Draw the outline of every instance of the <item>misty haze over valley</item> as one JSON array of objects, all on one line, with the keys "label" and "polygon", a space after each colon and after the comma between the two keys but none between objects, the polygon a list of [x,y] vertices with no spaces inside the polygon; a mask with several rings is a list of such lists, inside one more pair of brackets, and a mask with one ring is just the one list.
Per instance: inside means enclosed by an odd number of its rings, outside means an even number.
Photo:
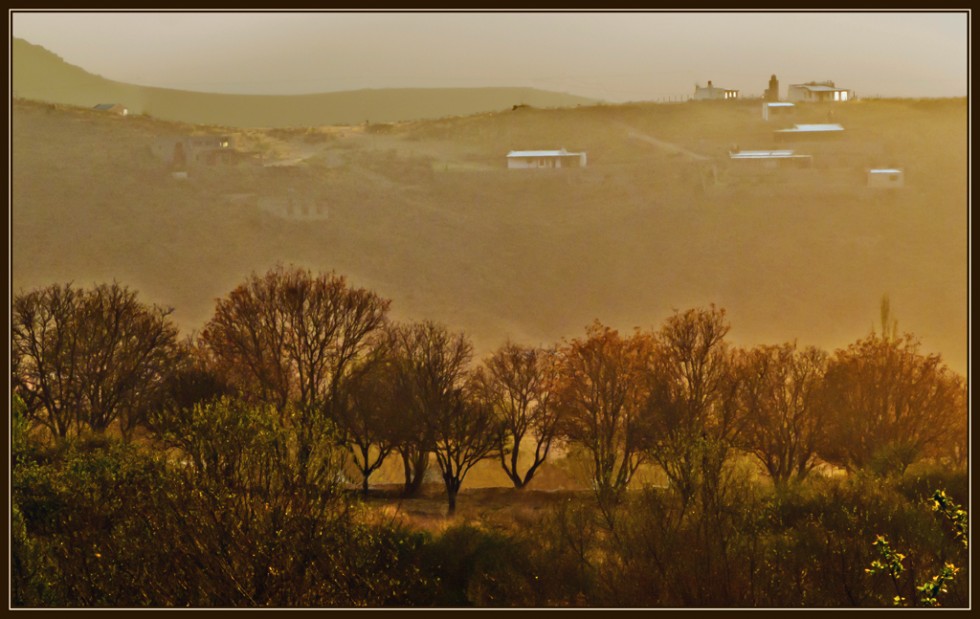
[{"label": "misty haze over valley", "polygon": [[[853,42],[851,67],[837,49],[819,70],[818,53],[734,47],[723,64],[717,49],[634,64],[643,29],[597,13],[620,60],[591,64],[571,50],[561,73],[544,63],[537,78],[487,41],[507,21],[497,14],[471,43],[433,14],[432,45],[459,45],[459,65],[472,64],[472,82],[439,60],[422,67],[418,49],[391,65],[357,64],[354,39],[330,26],[352,51],[348,67],[339,69],[329,48],[283,14],[271,14],[267,32],[229,12],[228,43],[208,48],[204,14],[162,14],[188,30],[188,41],[165,72],[150,58],[111,61],[122,42],[83,55],[96,70],[44,40],[74,44],[62,21],[21,12],[11,37],[10,238],[14,342],[14,606],[840,606],[969,606],[965,521],[968,344],[968,102],[941,54],[960,49],[952,13],[923,15],[921,66],[908,64],[908,81],[874,63],[873,40]],[[112,348],[75,349],[120,292],[142,325]],[[745,40],[784,42],[802,15],[733,13]],[[80,534],[73,543],[104,562],[54,550],[75,534],[50,514],[74,500]],[[526,379],[533,422],[507,426],[518,375]],[[423,15],[379,14],[375,33],[414,32]],[[895,422],[874,427],[870,386],[902,393],[883,405]],[[142,341],[147,355],[113,391],[105,380]],[[290,45],[338,79],[300,77]],[[906,13],[881,14],[881,32],[915,33]],[[583,403],[589,395],[613,401],[607,446],[597,436],[604,404]],[[445,373],[437,395],[423,391],[423,359]],[[523,24],[513,12],[514,43],[531,44],[540,15]],[[572,15],[553,15],[583,42],[596,34]],[[328,329],[310,308],[319,302],[344,316]],[[668,43],[689,51],[697,32],[674,30]],[[913,576],[893,585],[895,551]],[[148,530],[178,541],[157,555]],[[703,33],[734,36],[711,15]],[[149,47],[168,45],[135,19]],[[407,440],[406,418],[430,432]],[[449,397],[438,423],[427,408]],[[292,360],[280,367],[269,353],[276,348]],[[227,84],[206,71],[226,66]],[[252,78],[235,72],[254,62]],[[624,578],[632,564],[645,576]]]}]

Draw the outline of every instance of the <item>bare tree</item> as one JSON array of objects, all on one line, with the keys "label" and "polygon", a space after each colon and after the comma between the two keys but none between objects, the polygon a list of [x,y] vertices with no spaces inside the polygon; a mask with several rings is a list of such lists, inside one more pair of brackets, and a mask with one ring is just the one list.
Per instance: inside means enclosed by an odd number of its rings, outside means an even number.
[{"label": "bare tree", "polygon": [[416,374],[423,361],[416,359],[419,335],[422,325],[393,325],[388,331],[393,374],[391,387],[394,407],[388,422],[388,430],[391,435],[394,449],[399,455],[402,461],[404,477],[404,495],[410,497],[418,494],[427,473],[434,440],[431,429],[423,420],[419,400]]},{"label": "bare tree", "polygon": [[618,332],[595,321],[587,330],[586,340],[575,339],[559,350],[559,380],[555,394],[562,417],[562,435],[582,445],[592,457],[592,472],[594,488],[601,499],[617,497],[626,487],[644,459],[649,437],[649,430],[644,405],[648,397],[648,371],[653,351],[653,340],[649,334],[638,332],[627,338],[621,337]]},{"label": "bare tree", "polygon": [[75,327],[77,309],[82,292],[66,284],[52,286],[16,296],[13,303],[12,332],[13,389],[23,398],[28,416],[49,428],[54,436],[64,438],[77,423],[81,402],[80,382],[76,377],[79,359],[83,353],[79,342],[81,334]]},{"label": "bare tree", "polygon": [[456,497],[468,471],[479,461],[490,455],[497,444],[497,433],[492,411],[471,398],[467,392],[467,367],[472,357],[472,347],[463,334],[451,333],[443,327],[430,322],[422,322],[399,330],[397,336],[401,350],[399,365],[401,395],[405,397],[410,419],[416,424],[424,428],[423,433],[431,442],[429,447],[435,456],[446,487],[449,514],[454,514],[456,507]]},{"label": "bare tree", "polygon": [[279,266],[262,277],[254,275],[218,302],[215,314],[200,335],[201,344],[210,351],[216,363],[245,394],[253,393],[282,411],[290,401],[302,408],[330,407],[336,400],[337,391],[349,372],[350,365],[368,344],[368,337],[383,325],[390,302],[365,289],[350,287],[342,276],[331,274],[314,275],[307,270]]},{"label": "bare tree", "polygon": [[882,335],[872,334],[835,353],[829,363],[819,401],[827,423],[827,437],[819,453],[824,459],[849,469],[870,468],[880,473],[903,472],[909,465],[931,449],[948,442],[966,414],[964,379],[948,369],[938,354],[921,354],[919,341],[912,333],[899,337],[886,333]]},{"label": "bare tree", "polygon": [[340,391],[356,360],[369,346],[370,336],[383,327],[390,302],[365,289],[350,287],[343,277],[332,274],[314,275],[307,270],[279,266],[262,277],[254,275],[218,302],[215,314],[200,335],[200,341],[221,373],[243,394],[273,405],[284,417],[289,409],[294,410],[293,421],[298,424],[298,449],[301,462],[307,461],[313,444],[317,442],[316,433],[326,428],[324,420],[335,422]]},{"label": "bare tree", "polygon": [[803,479],[816,463],[816,451],[824,429],[815,399],[827,364],[827,353],[813,347],[799,350],[796,343],[777,346],[762,346],[739,353],[737,365],[741,378],[738,399],[744,421],[740,444],[760,461],[776,484],[785,484],[790,478]]},{"label": "bare tree", "polygon": [[[517,489],[525,488],[547,457],[557,433],[559,415],[551,396],[555,351],[522,347],[509,342],[496,351],[475,373],[474,380],[480,399],[493,410],[498,419],[500,430],[499,454],[502,467]],[[531,463],[523,474],[519,470],[521,447],[526,437],[534,448]]]},{"label": "bare tree", "polygon": [[114,283],[87,290],[74,290],[70,284],[53,286],[18,296],[14,303],[13,338],[13,357],[17,358],[14,385],[24,398],[33,417],[51,429],[55,436],[65,437],[72,427],[86,426],[101,433],[117,420],[123,436],[128,438],[137,425],[143,422],[148,409],[160,395],[175,362],[177,347],[177,330],[167,317],[172,310],[148,306],[138,301],[135,292]]},{"label": "bare tree", "polygon": [[395,364],[388,347],[382,341],[353,372],[344,391],[346,396],[342,405],[337,406],[338,424],[345,444],[362,476],[362,488],[364,495],[368,495],[370,475],[379,468],[394,449],[397,435],[392,426],[392,419],[397,414],[396,387],[397,381]]},{"label": "bare tree", "polygon": [[739,428],[734,396],[736,383],[732,370],[731,355],[724,338],[730,329],[723,309],[712,307],[693,309],[676,313],[667,319],[658,334],[658,348],[652,376],[654,384],[649,402],[655,430],[655,439],[649,452],[653,458],[663,469],[685,504],[701,489],[707,498],[717,491],[724,462]]}]

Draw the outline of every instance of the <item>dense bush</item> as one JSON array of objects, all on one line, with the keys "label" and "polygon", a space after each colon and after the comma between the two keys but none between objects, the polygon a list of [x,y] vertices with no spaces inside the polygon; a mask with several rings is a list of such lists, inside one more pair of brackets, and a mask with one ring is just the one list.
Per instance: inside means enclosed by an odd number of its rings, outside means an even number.
[{"label": "dense bush", "polygon": [[96,445],[78,441],[54,453],[20,461],[13,474],[13,599],[16,606],[346,606],[426,603],[429,588],[414,559],[424,538],[390,525],[363,525],[339,494],[328,496],[329,508],[313,516],[311,496],[302,493],[289,497],[288,510],[278,512],[267,503],[249,502],[242,487],[210,483],[154,454],[114,441]]},{"label": "dense bush", "polygon": [[[540,545],[533,557],[542,566],[548,565],[541,597],[556,605],[694,607],[795,607],[892,606],[897,594],[910,604],[919,604],[916,587],[932,579],[948,562],[960,569],[938,601],[945,606],[967,605],[966,549],[954,535],[952,525],[935,513],[926,500],[905,498],[902,490],[911,481],[905,477],[885,486],[876,478],[862,476],[848,479],[817,479],[772,490],[741,488],[739,495],[720,503],[685,504],[675,493],[654,488],[637,492],[606,516],[593,506],[563,507],[535,533]],[[867,570],[881,554],[874,542],[880,535],[904,555],[904,572],[896,585],[887,577]]]},{"label": "dense bush", "polygon": [[439,581],[437,604],[443,606],[509,606],[528,607],[542,604],[537,596],[536,583],[539,579],[535,571],[543,566],[532,564],[528,542],[505,532],[486,530],[472,525],[464,524],[449,528],[426,549],[425,557]]}]

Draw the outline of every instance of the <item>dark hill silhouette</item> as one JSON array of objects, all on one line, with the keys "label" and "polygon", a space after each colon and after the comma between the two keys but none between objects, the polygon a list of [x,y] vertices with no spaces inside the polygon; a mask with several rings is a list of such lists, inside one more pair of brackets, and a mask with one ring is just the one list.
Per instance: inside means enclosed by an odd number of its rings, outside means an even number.
[{"label": "dark hill silhouette", "polygon": [[596,103],[591,99],[530,88],[425,88],[375,89],[302,95],[244,95],[197,92],[134,85],[106,79],[72,65],[43,47],[15,38],[12,49],[12,77],[15,96],[26,99],[88,107],[107,102],[123,103],[134,114],[145,114],[165,120],[236,127],[268,127],[273,128],[387,122],[438,118],[509,109],[516,105],[547,108],[564,107]]}]

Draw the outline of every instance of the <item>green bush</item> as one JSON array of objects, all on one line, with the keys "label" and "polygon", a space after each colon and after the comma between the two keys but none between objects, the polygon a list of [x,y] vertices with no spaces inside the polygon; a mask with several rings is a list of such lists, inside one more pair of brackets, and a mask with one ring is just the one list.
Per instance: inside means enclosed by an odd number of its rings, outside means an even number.
[{"label": "green bush", "polygon": [[[316,495],[295,487],[276,488],[276,496],[258,493],[235,476],[203,476],[181,464],[168,463],[161,455],[113,440],[104,445],[69,443],[49,458],[20,462],[13,472],[13,600],[17,606],[231,606],[313,606],[410,605],[431,603],[430,586],[419,566],[419,555],[426,539],[391,525],[363,525],[340,495]],[[227,456],[213,461],[228,464]]]},{"label": "green bush", "polygon": [[541,579],[530,559],[530,549],[525,541],[504,532],[483,529],[466,523],[448,528],[426,550],[425,555],[433,573],[437,575],[439,584],[439,595],[435,602],[441,606],[510,606],[527,607],[539,605],[536,583]]}]

